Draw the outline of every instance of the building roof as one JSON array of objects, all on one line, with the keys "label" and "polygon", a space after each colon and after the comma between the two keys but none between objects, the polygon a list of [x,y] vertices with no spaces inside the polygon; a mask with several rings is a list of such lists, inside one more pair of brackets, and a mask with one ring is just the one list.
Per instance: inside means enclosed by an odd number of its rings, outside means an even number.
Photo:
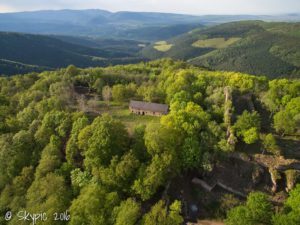
[{"label": "building roof", "polygon": [[140,101],[135,101],[131,100],[129,106],[131,108],[139,110],[155,112],[166,113],[168,113],[168,109],[169,109],[168,105],[164,104],[152,103]]}]

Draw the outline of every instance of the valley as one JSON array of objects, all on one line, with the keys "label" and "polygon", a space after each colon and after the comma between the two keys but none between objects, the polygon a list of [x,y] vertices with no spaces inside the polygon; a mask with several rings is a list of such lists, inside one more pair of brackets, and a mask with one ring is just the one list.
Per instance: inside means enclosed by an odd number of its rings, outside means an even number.
[{"label": "valley", "polygon": [[[73,64],[81,68],[122,64],[127,64],[163,58],[169,58],[187,61],[188,63],[213,70],[219,70],[232,71],[267,76],[272,78],[281,77],[288,77],[295,78],[299,77],[300,59],[300,34],[294,31],[300,29],[299,23],[274,23],[258,21],[241,21],[206,27],[201,26],[183,33],[178,36],[174,33],[172,38],[168,39],[146,40],[139,38],[129,40],[127,36],[122,39],[106,39],[102,37],[77,36],[38,35],[0,32],[0,57],[1,61],[0,74],[7,75],[32,71],[41,71],[45,69],[56,69]],[[147,36],[155,35],[160,32],[148,28],[144,30]]]}]

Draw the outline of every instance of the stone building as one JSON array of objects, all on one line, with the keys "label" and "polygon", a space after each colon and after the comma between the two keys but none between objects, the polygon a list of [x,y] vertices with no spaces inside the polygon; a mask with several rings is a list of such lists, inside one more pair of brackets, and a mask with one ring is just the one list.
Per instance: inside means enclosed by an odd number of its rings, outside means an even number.
[{"label": "stone building", "polygon": [[133,113],[140,115],[147,115],[156,116],[160,116],[168,114],[169,109],[168,105],[164,104],[152,103],[140,101],[135,101],[131,100],[129,106],[130,111]]}]

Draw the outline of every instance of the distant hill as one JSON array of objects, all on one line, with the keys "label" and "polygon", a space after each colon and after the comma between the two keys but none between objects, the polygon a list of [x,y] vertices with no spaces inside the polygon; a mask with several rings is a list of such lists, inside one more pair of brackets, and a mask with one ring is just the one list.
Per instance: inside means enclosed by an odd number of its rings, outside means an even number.
[{"label": "distant hill", "polygon": [[[102,10],[59,10],[57,11],[39,11],[31,12],[9,13],[4,13],[0,14],[0,31],[17,32],[39,34],[71,35],[76,36],[99,36],[109,38],[128,38],[138,40],[156,40],[160,38],[167,38],[184,33],[200,25],[200,21],[199,17],[188,15],[160,13],[117,12],[113,13]],[[162,31],[164,32],[159,32],[162,28],[167,28]]]},{"label": "distant hill", "polygon": [[0,75],[3,74],[9,75],[19,73],[24,73],[32,71],[39,71],[47,69],[53,69],[67,66],[73,64],[79,67],[102,66],[113,64],[119,64],[139,62],[143,59],[136,56],[142,47],[139,47],[141,42],[123,40],[119,42],[115,40],[93,40],[68,37],[52,37],[40,35],[23,34],[17,33],[0,32]]},{"label": "distant hill", "polygon": [[167,57],[186,60],[193,64],[212,69],[221,70],[237,71],[242,72],[259,75],[266,75],[270,77],[287,76],[291,76],[300,77],[300,23],[268,23],[260,21],[242,21],[223,24],[203,29],[196,29],[187,33],[171,39],[158,42],[143,49],[142,52],[143,56],[152,59]]},{"label": "distant hill", "polygon": [[245,20],[285,21],[300,21],[300,14],[296,14],[272,16],[235,15],[217,15],[197,16],[177,14],[165,13],[137,12],[118,12],[114,13],[103,10],[94,9],[92,10],[57,10],[11,13],[0,13],[0,31],[40,34],[49,34],[73,36],[96,36],[104,38],[128,38],[136,40],[143,40],[154,41],[162,39],[168,39],[186,32],[202,25],[214,25],[227,22]]}]

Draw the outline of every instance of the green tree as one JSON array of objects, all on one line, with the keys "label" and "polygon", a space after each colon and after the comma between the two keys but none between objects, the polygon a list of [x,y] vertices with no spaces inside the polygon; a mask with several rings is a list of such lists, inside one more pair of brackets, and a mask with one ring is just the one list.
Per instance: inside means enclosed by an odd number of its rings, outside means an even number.
[{"label": "green tree", "polygon": [[247,196],[247,201],[246,206],[249,211],[249,215],[254,224],[269,224],[271,223],[271,219],[273,214],[272,205],[269,200],[269,197],[265,194],[258,192],[256,193],[250,193],[248,197]]},{"label": "green tree", "polygon": [[114,85],[112,89],[112,96],[113,100],[119,102],[123,102],[125,101],[127,96],[125,95],[127,95],[125,86],[121,84],[116,84],[118,85]]},{"label": "green tree", "polygon": [[192,136],[191,137],[187,137],[184,141],[184,143],[182,149],[182,158],[183,168],[187,169],[192,168],[199,168],[201,164],[202,156],[203,153],[199,143],[196,137]]},{"label": "green tree", "polygon": [[164,103],[165,101],[165,95],[164,91],[160,88],[156,86],[154,86],[150,84],[143,84],[145,85],[141,85],[136,91],[138,96],[140,96],[144,101],[151,102]]},{"label": "green tree", "polygon": [[136,156],[139,161],[143,162],[147,161],[148,158],[149,160],[149,155],[147,151],[146,150],[145,142],[144,138],[145,134],[145,130],[146,126],[144,125],[139,125],[135,127],[132,137],[132,142],[131,147],[135,156]]},{"label": "green tree", "polygon": [[[168,115],[164,116],[161,120],[161,124],[165,127],[171,131],[166,133],[170,136],[171,133],[173,135],[172,144],[170,148],[175,150],[179,156],[180,159],[179,164],[185,169],[197,168],[201,167],[202,157],[205,152],[211,150],[209,149],[214,149],[215,145],[217,146],[218,141],[215,137],[219,131],[214,134],[209,130],[218,130],[210,121],[210,115],[203,110],[200,106],[192,102],[184,103],[186,102],[177,102],[172,103],[171,107],[171,111]],[[172,147],[176,145],[176,148]]]},{"label": "green tree", "polygon": [[180,201],[177,200],[175,201],[171,204],[169,208],[169,212],[170,224],[174,224],[174,225],[178,224],[182,224],[184,220],[183,221],[183,217],[181,215],[182,206]]},{"label": "green tree", "polygon": [[227,217],[226,222],[225,220],[226,225],[254,225],[248,215],[248,211],[247,207],[243,206],[238,206],[232,209],[227,213]]},{"label": "green tree", "polygon": [[9,134],[10,135],[0,135],[0,162],[1,160],[0,167],[1,171],[0,180],[0,191],[4,187],[7,182],[12,179],[20,173],[23,167],[28,166],[32,163],[33,155],[35,151],[35,143],[32,135],[27,131],[22,130],[17,133],[13,135]]},{"label": "green tree", "polygon": [[9,100],[4,96],[0,94],[0,133],[6,131],[7,127],[6,126],[5,120],[9,114]]},{"label": "green tree", "polygon": [[78,136],[81,130],[85,128],[89,123],[88,118],[84,116],[83,116],[74,121],[72,127],[71,134],[67,143],[66,148],[66,158],[69,164],[75,166],[80,166],[82,162],[82,157],[83,157],[80,151],[78,144]]},{"label": "green tree", "polygon": [[280,111],[274,115],[274,127],[276,131],[282,133],[282,135],[287,134],[292,134],[295,130],[295,124],[292,118],[292,116],[289,112],[285,111]]},{"label": "green tree", "polygon": [[49,143],[49,140],[52,135],[56,135],[56,136],[61,138],[65,138],[70,130],[72,125],[71,115],[69,113],[57,111],[51,111],[46,114],[43,119],[41,124],[35,134],[35,138],[39,144],[43,147]]},{"label": "green tree", "polygon": [[272,205],[269,200],[267,195],[264,194],[259,192],[253,192],[248,195],[247,201],[245,205],[238,206],[232,209],[228,212],[226,221],[225,221],[227,225],[251,225],[264,224],[266,225],[271,224],[272,217],[273,213]]},{"label": "green tree", "polygon": [[273,224],[276,225],[296,225],[300,224],[300,211],[299,207],[300,203],[300,185],[298,184],[289,194],[289,196],[284,205],[284,208],[282,212],[281,213],[277,213],[273,218]]},{"label": "green tree", "polygon": [[25,129],[39,116],[37,111],[33,106],[29,106],[25,108],[17,114],[17,118],[19,126],[19,127],[23,127],[21,128]]},{"label": "green tree", "polygon": [[186,102],[174,102],[171,106],[171,111],[169,114],[162,118],[161,123],[165,126],[174,129],[179,132],[183,132],[188,135],[198,134],[198,132],[205,128],[208,123],[210,119],[210,115],[205,112],[200,106],[192,102],[184,103]]},{"label": "green tree", "polygon": [[71,178],[72,186],[77,190],[79,190],[90,183],[92,179],[92,176],[86,171],[82,171],[78,168],[77,168],[71,171]]},{"label": "green tree", "polygon": [[132,186],[133,191],[141,197],[144,201],[149,199],[155,194],[159,187],[163,186],[170,175],[171,169],[172,160],[172,156],[167,153],[164,153],[160,155],[155,155],[152,159],[150,164],[146,167],[145,165],[140,167],[138,176],[134,183],[133,188]]},{"label": "green tree", "polygon": [[94,83],[93,85],[93,89],[96,90],[97,94],[101,96],[102,96],[102,92],[103,88],[105,85],[105,83],[103,79],[102,78],[98,78]]},{"label": "green tree", "polygon": [[140,217],[141,215],[141,207],[139,203],[138,203],[134,200],[130,198],[125,201],[121,202],[120,206],[116,207],[113,212],[115,220],[115,225],[135,225]]},{"label": "green tree", "polygon": [[60,101],[60,103],[64,105],[68,105],[72,106],[74,104],[75,100],[75,93],[74,88],[72,83],[65,81],[60,81],[62,82],[57,82],[50,85],[49,90],[50,95]]},{"label": "green tree", "polygon": [[165,152],[174,156],[175,156],[176,152],[176,144],[180,143],[181,142],[181,138],[179,132],[177,132],[173,129],[165,126],[154,124],[149,124],[146,128],[144,136],[145,144],[147,151],[151,156],[155,156],[156,154],[160,154]]},{"label": "green tree", "polygon": [[168,210],[166,206],[164,201],[159,201],[159,202],[155,204],[147,214],[145,214],[142,220],[142,225],[178,225],[182,224],[183,220],[183,219],[180,214],[181,212],[181,204],[179,201],[175,201],[174,203],[170,205],[170,209]]},{"label": "green tree", "polygon": [[256,127],[253,127],[243,132],[243,137],[244,137],[243,139],[246,144],[251,144],[256,142],[259,138],[259,133]]},{"label": "green tree", "polygon": [[126,90],[126,96],[128,100],[136,95],[137,89],[137,85],[134,83],[133,82],[129,83],[129,84],[125,86]]},{"label": "green tree", "polygon": [[112,97],[114,101],[121,102],[127,101],[135,95],[136,91],[136,85],[132,83],[131,83],[127,85],[118,84],[114,85],[112,89]]},{"label": "green tree", "polygon": [[108,105],[111,100],[112,96],[112,89],[108,86],[104,86],[102,90],[102,98]]},{"label": "green tree", "polygon": [[299,184],[289,193],[289,197],[286,202],[285,205],[291,209],[299,212],[300,208],[299,210],[300,200],[300,184]]},{"label": "green tree", "polygon": [[98,172],[94,172],[94,176],[98,178],[100,182],[104,184],[112,189],[117,190],[121,193],[129,193],[134,180],[135,180],[137,172],[140,166],[140,163],[136,158],[132,152],[133,151],[129,151],[129,152],[123,155],[120,159],[116,156],[112,159],[110,164],[109,167],[101,167],[96,171]]},{"label": "green tree", "polygon": [[77,75],[78,75],[78,74],[80,71],[77,67],[73,65],[69,65],[66,69],[66,70],[65,74],[70,76],[73,77]]},{"label": "green tree", "polygon": [[117,192],[108,192],[102,187],[95,184],[91,184],[83,188],[79,196],[72,203],[70,210],[71,218],[70,225],[112,225],[112,213],[114,210],[114,208],[118,206],[120,201]]},{"label": "green tree", "polygon": [[109,165],[111,159],[115,156],[122,155],[125,151],[128,145],[128,137],[127,132],[124,126],[121,122],[115,120],[108,115],[104,115],[95,119],[92,124],[81,131],[78,138],[79,146],[81,146],[85,157],[84,161],[85,167],[91,169],[100,167],[101,165],[105,166]]},{"label": "green tree", "polygon": [[[67,210],[69,206],[72,193],[69,190],[63,177],[57,175],[53,173],[48,173],[45,177],[37,178],[35,180],[29,188],[26,196],[27,200],[26,209],[30,212],[44,212],[48,215],[52,215],[56,212],[63,212]],[[42,222],[47,225],[54,224],[61,224],[61,221],[55,221],[48,219],[49,220]]]},{"label": "green tree", "polygon": [[294,98],[287,104],[285,108],[274,115],[274,128],[275,128],[277,132],[281,132],[284,134],[293,134],[295,131],[300,129],[300,97],[296,98]]},{"label": "green tree", "polygon": [[300,89],[300,85],[299,81],[293,81],[286,79],[275,79],[269,82],[269,89],[265,95],[263,99],[264,102],[272,113],[276,113],[277,112],[288,103],[291,99],[299,96]]},{"label": "green tree", "polygon": [[259,139],[260,125],[260,117],[258,113],[257,112],[253,112],[251,113],[247,111],[244,111],[242,115],[238,116],[238,118],[234,126],[234,128],[237,134],[237,136],[242,137],[245,142],[245,143],[250,144],[254,143]]},{"label": "green tree", "polygon": [[7,184],[1,193],[0,198],[0,212],[2,208],[3,209],[10,209],[13,213],[17,213],[21,208],[25,208],[26,204],[26,193],[32,182],[34,178],[34,171],[32,167],[24,167],[19,175],[14,178],[11,184]]},{"label": "green tree", "polygon": [[49,173],[54,172],[60,168],[62,164],[63,157],[61,152],[62,144],[62,143],[58,137],[53,135],[54,136],[51,136],[49,144],[43,149],[39,163],[36,169],[36,174],[35,174],[37,178],[43,177]]},{"label": "green tree", "polygon": [[275,137],[270,133],[271,134],[263,135],[262,138],[263,149],[266,150],[266,151],[278,156],[280,155],[280,149],[278,145],[277,144]]}]

